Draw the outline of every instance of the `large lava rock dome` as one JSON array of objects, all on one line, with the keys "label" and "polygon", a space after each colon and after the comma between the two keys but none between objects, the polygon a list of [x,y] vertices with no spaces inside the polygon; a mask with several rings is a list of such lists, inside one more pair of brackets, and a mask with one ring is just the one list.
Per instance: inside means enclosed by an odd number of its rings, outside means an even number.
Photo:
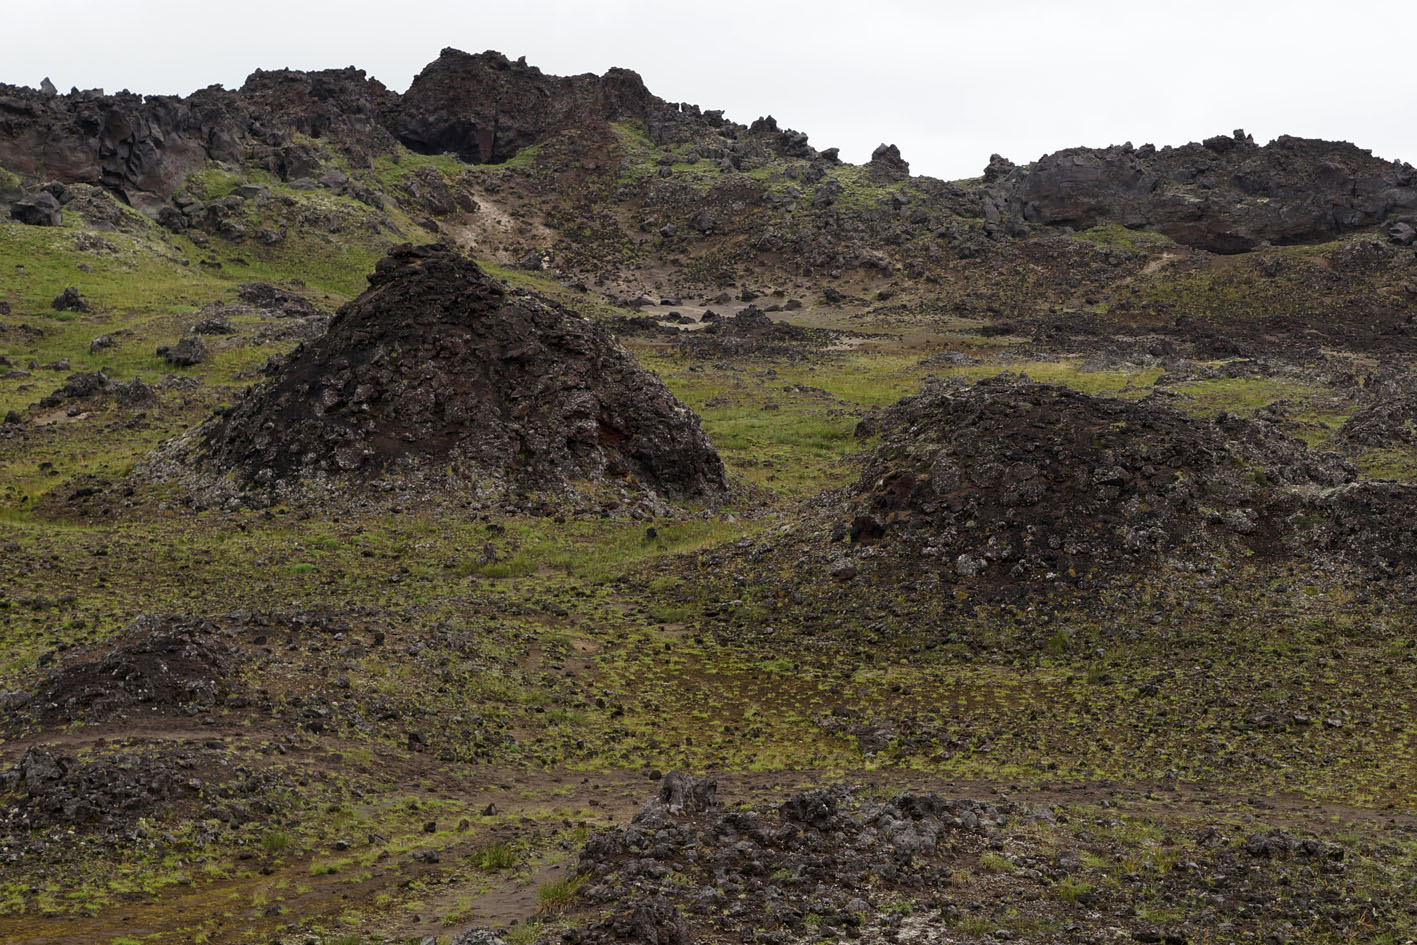
[{"label": "large lava rock dome", "polygon": [[553,488],[584,481],[618,481],[672,497],[712,495],[726,489],[724,467],[693,413],[601,327],[535,295],[506,288],[454,248],[399,246],[376,265],[366,292],[340,309],[325,335],[295,351],[271,380],[252,389],[204,431],[206,461],[256,487],[311,476],[352,479],[382,474],[395,467],[435,462],[478,482],[521,489]]}]

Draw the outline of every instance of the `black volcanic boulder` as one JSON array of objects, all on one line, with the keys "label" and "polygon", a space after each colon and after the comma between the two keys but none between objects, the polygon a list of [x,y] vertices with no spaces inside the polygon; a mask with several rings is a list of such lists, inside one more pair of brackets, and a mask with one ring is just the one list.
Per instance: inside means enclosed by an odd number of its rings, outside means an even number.
[{"label": "black volcanic boulder", "polygon": [[1262,148],[1241,132],[1175,148],[1118,146],[1101,149],[1078,148],[1055,152],[1026,167],[1010,170],[990,164],[999,201],[1031,223],[1085,227],[1109,223],[1158,231],[1186,245],[1222,253],[1244,252],[1264,241],[1280,244],[1319,241],[1400,218],[1417,218],[1417,170],[1406,164],[1382,160],[1351,144],[1282,136]]},{"label": "black volcanic boulder", "polygon": [[726,489],[724,467],[693,414],[600,327],[530,293],[512,292],[454,249],[434,245],[396,248],[375,267],[368,290],[339,310],[325,335],[295,350],[273,379],[247,392],[234,407],[203,430],[208,462],[256,485],[303,476],[369,477],[400,463],[435,462],[485,484],[546,489],[585,480],[619,480],[670,496],[708,496]]},{"label": "black volcanic boulder", "polygon": [[933,559],[962,578],[986,573],[1016,578],[1089,569],[1097,564],[1143,561],[1194,542],[1235,543],[1254,553],[1281,552],[1290,534],[1288,521],[1301,504],[1300,493],[1335,488],[1355,479],[1355,469],[1337,454],[1317,452],[1258,421],[1226,416],[1213,420],[1192,417],[1148,399],[1139,402],[1088,395],[1066,388],[1000,377],[969,386],[934,384],[863,421],[857,433],[882,437],[847,499],[850,538],[857,544],[878,544],[918,562]]},{"label": "black volcanic boulder", "polygon": [[41,193],[16,201],[11,208],[11,218],[28,225],[45,226],[59,226],[63,220],[59,202],[50,193]]},{"label": "black volcanic boulder", "polygon": [[567,127],[587,128],[624,118],[645,118],[652,110],[663,109],[663,103],[648,92],[638,74],[624,69],[610,69],[603,77],[590,74],[566,77],[546,75],[523,60],[512,61],[494,50],[474,55],[446,47],[414,80],[389,121],[395,136],[410,149],[423,153],[452,153],[470,163],[497,163]]},{"label": "black volcanic boulder", "polygon": [[902,157],[898,147],[893,144],[888,145],[883,143],[874,150],[868,165],[874,179],[879,183],[891,183],[903,181],[909,178],[909,164]]}]

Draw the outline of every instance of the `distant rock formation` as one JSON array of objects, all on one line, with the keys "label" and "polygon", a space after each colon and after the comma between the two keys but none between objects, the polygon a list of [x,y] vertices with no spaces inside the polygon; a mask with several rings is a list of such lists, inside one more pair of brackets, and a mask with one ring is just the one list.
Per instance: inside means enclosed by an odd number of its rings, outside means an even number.
[{"label": "distant rock formation", "polygon": [[[553,76],[495,51],[471,54],[448,48],[423,70],[401,97],[358,69],[254,72],[237,92],[211,87],[184,98],[22,88],[0,84],[0,166],[24,180],[19,190],[8,184],[0,196],[14,218],[32,225],[57,225],[63,200],[39,193],[41,185],[95,184],[178,231],[209,207],[170,204],[187,175],[213,161],[262,170],[283,181],[341,179],[355,197],[378,207],[382,199],[351,184],[342,169],[323,166],[329,149],[346,156],[349,167],[368,167],[374,155],[393,152],[396,141],[421,154],[450,153],[469,163],[500,163],[532,146],[576,130],[586,142],[615,144],[611,123],[630,122],[658,146],[675,145],[685,161],[711,160],[724,172],[756,170],[775,157],[809,162],[795,172],[817,211],[836,207],[841,182],[825,177],[837,158],[836,148],[817,153],[804,133],[782,128],[770,115],[745,126],[724,119],[722,112],[657,99],[633,71],[613,67],[602,75]],[[1381,227],[1396,243],[1417,242],[1417,171],[1408,164],[1384,161],[1351,144],[1285,137],[1263,147],[1239,131],[1179,147],[1068,148],[1019,167],[995,154],[978,184],[957,188],[926,178],[913,178],[896,145],[881,144],[865,166],[877,187],[911,181],[932,206],[911,208],[908,195],[895,210],[920,211],[914,225],[947,234],[967,256],[979,252],[959,229],[980,216],[989,237],[1023,237],[1042,228],[1114,225],[1158,231],[1188,246],[1219,253],[1243,252],[1261,245],[1323,241],[1351,231]],[[703,215],[697,233],[720,236],[725,228]],[[772,251],[784,238],[773,227],[756,242]],[[455,198],[432,193],[432,204],[452,207]],[[330,149],[316,148],[298,138],[321,139]],[[658,169],[659,176],[673,176],[672,160]]]},{"label": "distant rock formation", "polygon": [[282,178],[306,176],[309,148],[290,142],[291,136],[336,137],[344,147],[366,154],[393,142],[376,120],[379,110],[398,98],[359,69],[306,72],[286,70],[254,72],[237,93],[214,86],[185,97],[73,91],[66,95],[0,84],[0,166],[20,175],[42,174],[50,182],[99,184],[137,208],[155,215],[190,172],[200,169],[210,160],[261,165]]},{"label": "distant rock formation", "polygon": [[505,161],[524,148],[544,140],[550,134],[568,127],[632,118],[645,119],[652,107],[664,104],[648,92],[638,74],[624,69],[611,69],[604,75],[550,76],[521,59],[514,62],[497,52],[471,54],[447,48],[415,78],[389,123],[401,143],[420,153],[453,153],[469,163],[493,163]]},{"label": "distant rock formation", "polygon": [[1346,232],[1377,226],[1395,217],[1417,220],[1417,170],[1405,163],[1384,161],[1351,144],[1283,136],[1262,148],[1241,131],[1174,148],[1118,146],[1104,149],[1074,148],[1049,155],[1030,165],[1012,169],[1002,159],[992,160],[985,176],[1012,213],[1031,223],[1082,228],[1108,223],[1158,231],[1184,244],[1218,253],[1246,252],[1263,242],[1282,244],[1326,240]]}]

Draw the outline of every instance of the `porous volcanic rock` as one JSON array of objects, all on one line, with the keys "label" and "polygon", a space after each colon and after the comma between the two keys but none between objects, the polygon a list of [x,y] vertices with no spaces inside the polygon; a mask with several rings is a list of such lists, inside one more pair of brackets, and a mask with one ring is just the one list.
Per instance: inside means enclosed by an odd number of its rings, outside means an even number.
[{"label": "porous volcanic rock", "polygon": [[[1255,831],[1243,838],[1210,826],[1172,839],[1188,868],[1168,870],[1145,886],[1100,881],[1129,848],[1095,826],[1107,818],[1001,798],[995,803],[912,791],[891,796],[840,785],[813,788],[785,797],[760,797],[730,806],[670,811],[650,805],[629,824],[595,832],[586,841],[575,871],[580,890],[569,909],[584,921],[562,939],[580,945],[772,942],[793,945],[816,942],[919,943],[1010,941],[1015,935],[999,914],[1024,908],[1039,933],[1019,940],[1051,945],[1123,941],[1167,943],[1254,939],[1275,928],[1287,928],[1319,903],[1329,902],[1347,881],[1347,849],[1322,837],[1280,828]],[[1138,900],[1182,904],[1176,924],[1158,928]],[[967,923],[996,932],[979,936],[954,934]],[[1335,915],[1335,927],[1352,920]]]},{"label": "porous volcanic rock", "polygon": [[76,655],[48,673],[33,692],[8,699],[8,709],[26,707],[34,718],[48,722],[82,721],[97,723],[129,711],[176,713],[192,706],[212,706],[231,690],[238,659],[232,648],[218,638],[216,625],[205,619],[147,614],[132,621],[113,642]]},{"label": "porous volcanic rock", "polygon": [[776,321],[754,305],[750,305],[731,317],[715,319],[702,330],[705,334],[734,338],[765,341],[804,341],[809,335],[806,329],[786,322]]},{"label": "porous volcanic rock", "polygon": [[1412,574],[1417,567],[1417,483],[1391,481],[1363,481],[1326,491],[1314,497],[1308,504],[1308,518],[1318,520],[1307,536],[1308,540],[1332,556],[1355,562],[1373,571],[1386,574],[1395,573]]},{"label": "porous volcanic rock", "polygon": [[423,153],[454,153],[466,162],[497,163],[563,129],[628,118],[644,118],[652,107],[664,104],[650,94],[636,72],[616,68],[599,77],[590,74],[566,77],[546,75],[523,59],[512,61],[494,50],[474,55],[448,47],[417,76],[398,104],[397,115],[389,121],[398,139],[410,149]]},{"label": "porous volcanic rock", "polygon": [[80,400],[89,400],[105,394],[123,407],[144,408],[154,406],[157,402],[157,395],[153,388],[139,379],[126,382],[116,382],[100,372],[78,372],[70,375],[63,386],[40,401],[40,406],[46,408],[58,407],[67,401]]},{"label": "porous volcanic rock", "polygon": [[238,297],[241,302],[279,317],[318,317],[325,314],[316,306],[301,296],[286,289],[260,282],[246,282],[238,287]]},{"label": "porous volcanic rock", "polygon": [[1376,226],[1392,219],[1417,220],[1417,170],[1405,163],[1385,161],[1349,143],[1282,136],[1262,148],[1241,131],[1174,148],[1118,146],[1103,149],[1073,148],[1048,155],[1031,165],[1010,170],[991,164],[999,202],[1030,223],[1086,227],[1108,223],[1159,231],[1184,244],[1220,253],[1246,252],[1264,241],[1280,244],[1321,241],[1349,231]]},{"label": "porous volcanic rock", "polygon": [[70,829],[95,823],[110,826],[130,823],[138,818],[171,805],[180,798],[195,796],[190,777],[174,760],[147,753],[122,753],[85,762],[68,755],[57,755],[43,746],[35,745],[11,768],[0,773],[0,795],[13,795],[17,803],[7,805],[0,821],[13,831],[60,825]]},{"label": "porous volcanic rock", "polygon": [[851,541],[864,546],[879,543],[908,553],[914,560],[933,558],[959,576],[1033,577],[1143,560],[1191,543],[1235,541],[1251,550],[1280,552],[1301,491],[1334,488],[1356,479],[1354,467],[1335,453],[1320,453],[1258,421],[1223,415],[1214,420],[1193,418],[1148,398],[1139,402],[1087,395],[1070,389],[1002,376],[970,386],[936,383],[863,421],[857,434],[881,436],[848,500]]},{"label": "porous volcanic rock", "polygon": [[873,152],[868,166],[875,180],[884,183],[906,181],[910,176],[908,163],[902,158],[899,148],[895,145],[882,143]]},{"label": "porous volcanic rock", "polygon": [[1389,448],[1417,444],[1417,387],[1378,400],[1360,409],[1342,425],[1337,435],[1344,443],[1371,448]]},{"label": "porous volcanic rock", "polygon": [[617,480],[672,497],[713,495],[727,488],[723,466],[693,414],[600,327],[530,293],[510,291],[457,251],[437,245],[395,248],[371,273],[369,290],[339,310],[325,335],[297,349],[272,380],[246,393],[230,411],[204,428],[207,462],[256,485],[305,476],[368,477],[402,461],[443,463],[484,484],[550,489],[583,480]]},{"label": "porous volcanic rock", "polygon": [[307,72],[283,70],[253,72],[239,92],[210,87],[187,97],[138,95],[126,91],[110,96],[96,89],[55,96],[39,90],[0,84],[0,165],[23,176],[42,174],[47,180],[100,185],[140,209],[155,216],[188,175],[212,160],[236,163],[252,158],[286,180],[311,170],[299,165],[303,145],[289,143],[294,135],[333,139],[353,157],[363,157],[392,146],[392,138],[376,121],[377,113],[397,97],[358,69]]}]

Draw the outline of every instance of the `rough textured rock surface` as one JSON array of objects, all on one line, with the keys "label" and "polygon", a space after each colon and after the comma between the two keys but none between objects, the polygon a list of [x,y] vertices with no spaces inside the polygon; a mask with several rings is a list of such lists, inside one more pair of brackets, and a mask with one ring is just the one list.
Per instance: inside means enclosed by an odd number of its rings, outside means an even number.
[{"label": "rough textured rock surface", "polygon": [[0,166],[25,176],[42,173],[47,180],[101,185],[138,208],[156,215],[187,175],[210,161],[262,163],[283,178],[303,176],[297,166],[301,146],[289,144],[293,135],[336,138],[342,145],[366,154],[392,141],[375,119],[392,94],[358,69],[307,72],[285,70],[254,72],[238,92],[213,86],[185,98],[76,90],[66,95],[48,95],[39,90],[0,84]]},{"label": "rough textured rock surface", "polygon": [[[985,925],[989,899],[1027,911],[1039,932],[1017,940],[1043,943],[1174,942],[1260,938],[1260,932],[1285,927],[1345,882],[1345,848],[1319,837],[1276,829],[1229,837],[1213,826],[1171,842],[1184,849],[1185,867],[1165,871],[1145,894],[1184,907],[1176,924],[1161,926],[1135,906],[1136,884],[1098,883],[1097,874],[1120,859],[1110,841],[1078,823],[1085,818],[1005,799],[992,803],[925,793],[902,793],[886,797],[835,785],[810,789],[775,802],[770,799],[705,810],[664,811],[590,836],[576,868],[582,884],[576,909],[586,920],[561,940],[579,945],[760,941],[778,943],[836,941],[939,943],[1012,941],[1016,934],[1004,921]],[[966,923],[995,930],[982,936],[958,934]]]},{"label": "rough textured rock surface", "polygon": [[652,105],[662,104],[647,91],[637,73],[613,68],[604,75],[550,76],[521,59],[514,62],[497,52],[470,54],[446,47],[416,78],[400,101],[391,125],[400,141],[411,149],[424,153],[453,153],[471,163],[494,163],[507,160],[521,149],[545,139],[550,134],[566,128],[629,118],[645,118]]},{"label": "rough textured rock surface", "polygon": [[1351,144],[1282,136],[1262,148],[1240,132],[1174,148],[1118,146],[1104,149],[1074,148],[1047,155],[1032,165],[1010,170],[995,162],[989,168],[1003,202],[1029,222],[1082,228],[1107,223],[1159,231],[1182,243],[1220,253],[1244,252],[1265,241],[1278,244],[1318,241],[1397,219],[1417,219],[1417,170],[1405,163],[1382,160]]},{"label": "rough textured rock surface", "polygon": [[1233,540],[1254,551],[1280,550],[1300,489],[1320,490],[1353,481],[1354,468],[1338,454],[1313,452],[1301,442],[1252,420],[1223,415],[1213,421],[1194,418],[1148,399],[1140,402],[1091,396],[1065,388],[1000,377],[971,386],[935,384],[862,422],[857,433],[882,437],[852,492],[850,540],[863,546],[885,541],[969,578],[985,573],[1016,578],[1079,571],[1107,562],[1138,560],[1205,539]]},{"label": "rough textured rock surface", "polygon": [[43,746],[32,746],[12,769],[0,773],[0,794],[17,794],[20,802],[7,810],[4,819],[11,828],[62,825],[71,829],[94,823],[113,825],[126,823],[196,793],[181,768],[166,757],[133,753],[125,753],[85,762],[68,755],[56,755]]},{"label": "rough textured rock surface", "polygon": [[42,408],[58,407],[68,401],[80,400],[87,401],[104,394],[123,407],[142,408],[151,407],[157,403],[156,391],[140,379],[124,382],[114,381],[100,372],[79,372],[70,375],[63,386],[38,402]]},{"label": "rough textured rock surface", "polygon": [[1417,441],[1417,389],[1410,388],[1393,392],[1360,409],[1342,425],[1339,431],[1339,438],[1349,444],[1380,449],[1412,444]]},{"label": "rough textured rock surface", "polygon": [[231,676],[237,661],[232,649],[217,638],[217,626],[206,620],[173,616],[149,615],[134,619],[114,641],[90,652],[77,653],[47,675],[24,701],[33,716],[49,722],[67,722],[80,719],[92,723],[104,721],[120,713],[143,712],[176,713],[190,706],[211,706],[231,689]]},{"label": "rough textured rock surface", "polygon": [[561,486],[584,479],[630,482],[667,496],[707,496],[725,490],[724,468],[693,414],[600,327],[532,294],[511,292],[455,250],[435,246],[395,248],[371,273],[369,289],[338,312],[325,336],[296,350],[272,380],[255,388],[206,429],[207,461],[257,484],[306,475],[368,476],[402,460],[447,463],[479,480],[531,488]]},{"label": "rough textured rock surface", "polygon": [[873,151],[869,165],[873,177],[883,183],[904,181],[910,177],[909,164],[902,157],[898,147],[893,144],[881,144]]}]

